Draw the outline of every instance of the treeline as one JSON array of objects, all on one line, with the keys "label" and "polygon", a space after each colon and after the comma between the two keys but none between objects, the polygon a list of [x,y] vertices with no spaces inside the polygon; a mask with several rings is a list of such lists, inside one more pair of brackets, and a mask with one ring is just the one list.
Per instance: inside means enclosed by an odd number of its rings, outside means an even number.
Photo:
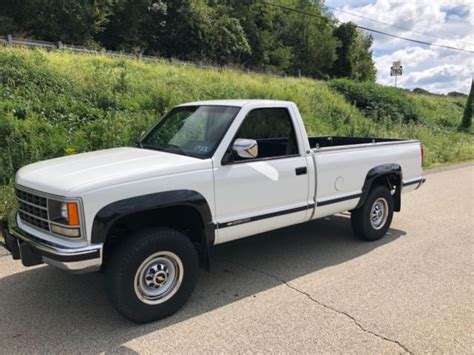
[{"label": "treeline", "polygon": [[0,35],[13,34],[19,36],[86,46],[94,48],[103,47],[109,49],[195,61],[201,61],[292,75],[302,75],[320,79],[343,77],[364,81],[374,81],[376,72],[371,51],[372,38],[356,28],[354,24],[340,24],[329,14],[323,10],[322,1],[314,0],[279,0],[275,3],[314,14],[320,17],[312,17],[289,11],[257,0],[61,0],[1,0],[0,5]]}]

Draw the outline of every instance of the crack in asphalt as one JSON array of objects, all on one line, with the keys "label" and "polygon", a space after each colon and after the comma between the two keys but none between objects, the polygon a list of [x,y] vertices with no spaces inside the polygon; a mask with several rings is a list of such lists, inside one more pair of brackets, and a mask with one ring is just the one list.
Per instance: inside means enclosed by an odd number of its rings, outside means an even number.
[{"label": "crack in asphalt", "polygon": [[336,313],[350,319],[359,329],[380,339],[385,341],[390,342],[398,346],[410,355],[414,353],[410,350],[403,344],[400,341],[389,338],[381,334],[379,334],[364,327],[355,317],[344,311],[339,310],[320,301],[311,296],[308,292],[303,291],[292,285],[287,281],[273,274],[269,273],[265,271],[255,269],[250,267],[246,265],[235,262],[227,261],[222,261],[222,262],[236,265],[251,271],[265,275],[271,278],[306,297],[311,301],[319,305],[320,306]]}]

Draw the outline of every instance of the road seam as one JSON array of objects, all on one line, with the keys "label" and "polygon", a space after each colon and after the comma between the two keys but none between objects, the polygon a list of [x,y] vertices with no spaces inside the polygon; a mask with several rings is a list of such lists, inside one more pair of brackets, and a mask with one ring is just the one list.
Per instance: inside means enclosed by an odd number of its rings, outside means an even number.
[{"label": "road seam", "polygon": [[246,265],[235,262],[227,261],[220,261],[222,262],[235,265],[257,273],[262,274],[273,279],[291,289],[303,295],[311,301],[316,304],[331,311],[350,319],[359,329],[380,339],[385,341],[390,342],[398,346],[410,355],[414,353],[410,350],[403,344],[397,340],[392,339],[385,336],[381,334],[376,333],[364,327],[355,317],[344,311],[339,310],[320,301],[311,296],[310,294],[292,285],[287,281],[273,274],[263,271],[252,268]]}]

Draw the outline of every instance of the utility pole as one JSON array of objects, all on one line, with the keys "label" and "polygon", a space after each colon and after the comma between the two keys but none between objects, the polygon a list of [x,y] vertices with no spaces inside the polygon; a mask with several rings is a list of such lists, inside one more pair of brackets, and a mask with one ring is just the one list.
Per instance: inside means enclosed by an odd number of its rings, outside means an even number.
[{"label": "utility pole", "polygon": [[397,87],[397,77],[402,75],[403,71],[403,66],[401,65],[401,61],[394,61],[390,70],[390,75],[395,77],[395,87]]}]

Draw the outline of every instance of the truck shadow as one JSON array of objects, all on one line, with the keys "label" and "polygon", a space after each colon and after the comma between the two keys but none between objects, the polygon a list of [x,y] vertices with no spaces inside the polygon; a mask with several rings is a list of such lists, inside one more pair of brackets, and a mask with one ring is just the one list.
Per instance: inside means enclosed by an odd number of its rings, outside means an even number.
[{"label": "truck shadow", "polygon": [[[389,234],[380,241],[369,243],[359,241],[352,236],[348,215],[338,215],[305,224],[291,227],[215,247],[213,268],[211,272],[201,272],[199,283],[192,297],[184,308],[172,317],[150,324],[137,326],[125,320],[117,314],[107,300],[104,291],[102,274],[71,275],[46,266],[29,269],[12,266],[14,270],[23,270],[0,279],[0,347],[4,353],[31,352],[39,353],[120,352],[129,353],[134,352],[122,344],[145,335],[191,319],[247,297],[258,297],[258,293],[280,285],[282,280],[289,282],[295,279],[364,255],[383,245],[394,241],[407,233],[391,228]],[[1,258],[0,264],[4,266],[14,262]]]}]

